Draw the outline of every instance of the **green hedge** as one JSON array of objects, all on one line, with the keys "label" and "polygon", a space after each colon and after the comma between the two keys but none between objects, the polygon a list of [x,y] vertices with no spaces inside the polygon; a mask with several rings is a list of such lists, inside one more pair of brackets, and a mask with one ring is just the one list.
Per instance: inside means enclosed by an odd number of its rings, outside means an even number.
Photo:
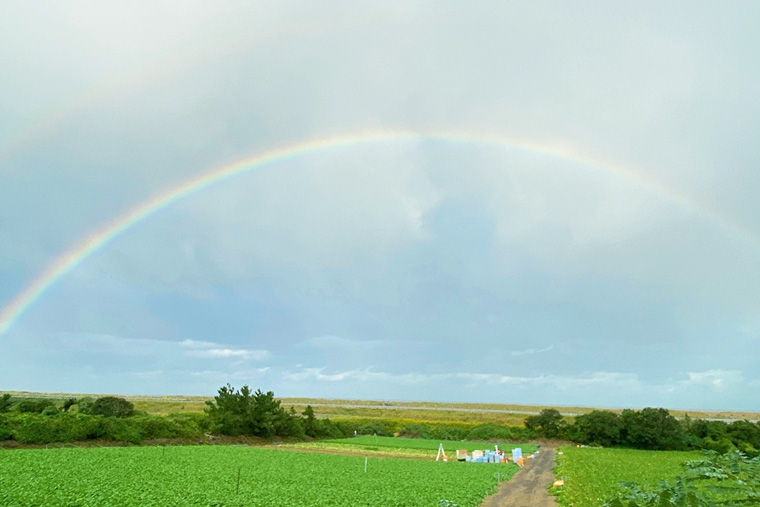
[{"label": "green hedge", "polygon": [[25,444],[42,444],[75,442],[96,439],[128,442],[137,444],[149,439],[191,438],[203,435],[205,419],[202,415],[174,415],[165,417],[150,415],[135,416],[130,418],[95,416],[91,415],[62,413],[52,416],[24,413],[26,414],[0,414],[0,440],[12,439]]}]

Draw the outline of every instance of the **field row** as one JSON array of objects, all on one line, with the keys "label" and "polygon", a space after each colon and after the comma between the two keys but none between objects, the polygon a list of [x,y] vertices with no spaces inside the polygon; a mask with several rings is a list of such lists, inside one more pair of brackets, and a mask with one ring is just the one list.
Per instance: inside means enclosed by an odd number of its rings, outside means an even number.
[{"label": "field row", "polygon": [[251,506],[274,505],[310,506],[316,505],[337,506],[379,505],[431,506],[447,500],[462,507],[479,505],[485,497],[495,491],[498,479],[506,480],[518,470],[517,466],[510,464],[479,465],[458,463],[289,452],[246,447],[214,446],[193,447],[145,447],[0,451],[0,506],[44,505],[49,506]]}]

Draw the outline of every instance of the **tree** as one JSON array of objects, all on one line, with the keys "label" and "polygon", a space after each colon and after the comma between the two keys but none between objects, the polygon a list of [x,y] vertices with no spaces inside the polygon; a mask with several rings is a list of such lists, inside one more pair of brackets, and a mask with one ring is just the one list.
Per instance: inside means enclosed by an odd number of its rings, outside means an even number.
[{"label": "tree", "polygon": [[620,436],[622,425],[619,415],[613,412],[594,410],[593,412],[576,417],[571,433],[573,440],[585,444],[593,444],[608,447],[620,444]]},{"label": "tree", "polygon": [[686,435],[682,426],[674,417],[670,415],[668,410],[661,408],[646,408],[638,412],[628,409],[623,411],[621,415],[621,439],[623,444],[637,449],[658,450],[686,450]]},{"label": "tree", "polygon": [[126,399],[112,396],[107,396],[105,397],[97,398],[90,409],[91,414],[96,415],[122,417],[128,417],[134,414],[134,405]]},{"label": "tree", "polygon": [[525,424],[526,427],[535,431],[541,436],[549,438],[557,438],[562,434],[566,427],[563,417],[559,411],[555,409],[543,409],[538,415],[527,417]]},{"label": "tree", "polygon": [[275,435],[286,436],[303,436],[303,426],[294,411],[286,412],[281,406],[281,402],[275,399],[272,391],[264,392],[258,389],[254,394],[246,384],[239,391],[229,384],[219,389],[213,401],[207,401],[205,410],[211,421],[213,429],[217,433],[234,436],[239,435],[249,435],[267,438]]},{"label": "tree", "polygon": [[302,411],[304,431],[307,436],[313,437],[317,437],[317,429],[316,418],[312,406],[308,404],[303,412]]}]

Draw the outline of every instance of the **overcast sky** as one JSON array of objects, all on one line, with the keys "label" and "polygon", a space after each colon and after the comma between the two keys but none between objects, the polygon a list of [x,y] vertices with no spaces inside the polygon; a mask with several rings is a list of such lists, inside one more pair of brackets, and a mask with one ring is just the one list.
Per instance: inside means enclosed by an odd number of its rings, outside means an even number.
[{"label": "overcast sky", "polygon": [[[94,2],[2,1],[0,39],[0,308],[6,308],[55,261],[126,211],[193,178],[256,154],[327,136],[407,130],[421,138],[341,145],[268,164],[207,187],[135,223],[50,286],[0,335],[0,389],[137,394],[212,394],[226,382],[272,390],[279,396],[709,409],[760,410],[760,125],[759,2],[356,2]],[[429,138],[434,132],[455,132],[459,138]]]}]

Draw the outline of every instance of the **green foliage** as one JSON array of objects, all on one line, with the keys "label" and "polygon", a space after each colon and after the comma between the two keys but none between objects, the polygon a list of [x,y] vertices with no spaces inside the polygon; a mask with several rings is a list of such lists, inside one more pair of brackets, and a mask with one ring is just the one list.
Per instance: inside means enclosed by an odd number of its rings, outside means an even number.
[{"label": "green foliage", "polygon": [[126,399],[112,396],[107,396],[96,399],[89,411],[92,415],[99,415],[107,417],[128,417],[134,415],[134,405]]},{"label": "green foliage", "polygon": [[706,437],[699,442],[699,447],[705,450],[715,451],[721,453],[726,453],[736,449],[733,442],[724,436],[716,440],[710,437]]},{"label": "green foliage", "polygon": [[12,428],[9,421],[10,417],[5,415],[0,412],[0,441],[9,440],[13,438]]},{"label": "green foliage", "polygon": [[219,389],[213,401],[207,401],[206,412],[210,419],[212,431],[220,434],[236,436],[241,435],[249,435],[267,438],[277,435],[283,436],[304,437],[304,427],[294,411],[287,412],[280,406],[280,401],[275,399],[272,391],[265,393],[259,389],[255,393],[246,385],[239,390],[228,384]]},{"label": "green foliage", "polygon": [[678,477],[672,485],[667,485],[665,481],[661,481],[657,490],[650,492],[641,490],[636,484],[628,483],[623,484],[628,490],[625,494],[605,503],[603,507],[658,507],[665,506],[688,507],[708,507],[714,505],[698,495],[696,488],[686,483],[682,478]]},{"label": "green foliage", "polygon": [[48,399],[22,399],[17,401],[14,407],[13,407],[16,411],[24,413],[41,413],[48,407],[55,405],[53,401]]},{"label": "green foliage", "polygon": [[488,441],[497,440],[524,440],[536,437],[534,431],[531,427],[527,431],[521,428],[489,424],[483,424],[475,427],[467,433],[466,438],[470,440],[484,440]]},{"label": "green foliage", "polygon": [[4,393],[0,399],[0,413],[3,413],[9,411],[13,403],[11,395],[7,393]]},{"label": "green foliage", "polygon": [[76,398],[70,397],[65,400],[63,404],[62,409],[64,412],[68,412],[70,408],[76,404],[77,402]]},{"label": "green foliage", "polygon": [[137,444],[147,439],[191,438],[201,435],[203,416],[197,415],[163,417],[159,416],[138,416],[127,418],[95,416],[65,412],[59,412],[55,418],[38,414],[5,414],[0,421],[0,440],[12,438],[23,444],[41,444],[75,442],[97,439],[128,442]]},{"label": "green foliage", "polygon": [[41,413],[42,415],[49,416],[55,416],[59,414],[60,413],[58,409],[53,405],[48,405]]},{"label": "green foliage", "polygon": [[717,505],[760,505],[760,458],[750,459],[738,450],[722,454],[708,451],[703,459],[690,461],[685,464],[686,477],[678,477],[671,483],[661,482],[657,491],[646,491],[634,484],[625,484],[626,492],[605,503],[605,507],[643,507],[667,505],[690,507],[705,507]]},{"label": "green foliage", "polygon": [[743,421],[735,421],[728,425],[726,431],[727,435],[735,446],[741,448],[743,443],[745,448],[760,449],[760,424],[754,423],[745,420]]},{"label": "green foliage", "polygon": [[[750,458],[740,451],[733,451],[723,454],[706,452],[704,459],[689,461],[685,465],[688,480],[694,482],[708,482],[707,490],[713,494],[712,498],[719,504],[742,503],[748,505],[760,505],[760,457]],[[713,483],[716,479],[718,484]]]},{"label": "green foliage", "polygon": [[589,413],[576,417],[574,423],[569,432],[572,439],[577,442],[584,444],[599,445],[609,447],[621,444],[622,421],[619,415],[613,412],[596,410]]},{"label": "green foliage", "polygon": [[323,419],[316,419],[312,406],[308,405],[307,406],[302,414],[302,423],[305,435],[314,438],[338,438],[346,436],[341,429],[332,422],[329,418]]},{"label": "green foliage", "polygon": [[528,417],[525,422],[526,427],[537,432],[541,436],[549,438],[556,438],[562,436],[566,427],[564,420],[561,414],[558,410],[549,408],[550,409],[544,409],[537,415]]},{"label": "green foliage", "polygon": [[698,451],[651,451],[617,448],[587,448],[571,446],[564,446],[559,448],[555,458],[556,464],[554,471],[556,476],[565,480],[564,486],[552,489],[561,506],[592,507],[602,505],[606,500],[625,493],[625,489],[620,485],[623,481],[634,482],[645,488],[656,488],[661,480],[672,481],[682,473],[684,463],[700,456]]},{"label": "green foliage", "polygon": [[687,450],[687,443],[685,431],[681,424],[664,408],[646,408],[640,411],[624,410],[620,417],[622,425],[621,432],[621,437],[623,444],[637,449],[654,450]]},{"label": "green foliage", "polygon": [[[267,505],[327,505],[338,507],[366,505],[418,507],[436,505],[443,499],[461,507],[474,507],[481,504],[485,496],[494,492],[497,486],[493,471],[498,470],[504,480],[512,476],[518,468],[511,464],[472,466],[417,460],[369,458],[365,474],[365,457],[301,453],[233,446],[126,447],[116,448],[19,450],[0,453],[0,505],[61,505],[143,507],[192,505],[245,507]],[[238,469],[240,473],[239,492],[237,485]]]},{"label": "green foliage", "polygon": [[78,412],[82,414],[87,414],[92,415],[92,408],[95,400],[91,397],[82,397],[77,402]]}]

